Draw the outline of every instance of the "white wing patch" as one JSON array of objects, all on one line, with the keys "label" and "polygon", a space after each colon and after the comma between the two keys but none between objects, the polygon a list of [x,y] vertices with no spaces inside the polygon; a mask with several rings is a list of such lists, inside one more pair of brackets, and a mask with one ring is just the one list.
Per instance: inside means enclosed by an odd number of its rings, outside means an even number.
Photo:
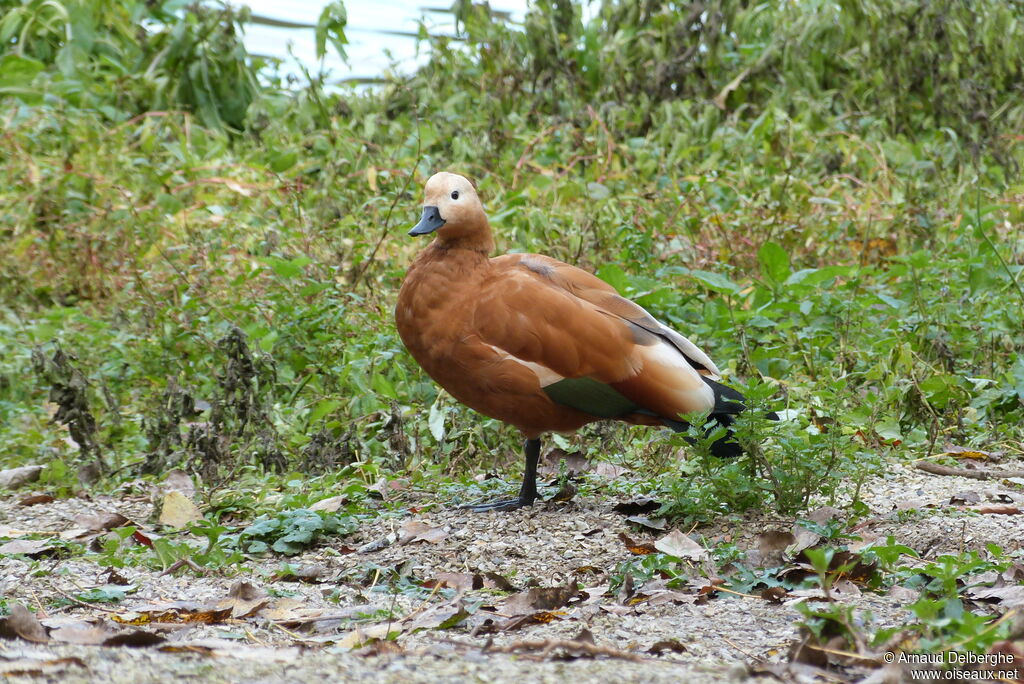
[{"label": "white wing patch", "polygon": [[688,339],[676,331],[659,322],[665,334],[677,344],[683,351],[686,356],[703,366],[714,375],[712,379],[717,380],[721,378],[721,372],[710,358],[698,347]]},{"label": "white wing patch", "polygon": [[484,343],[503,359],[512,360],[528,368],[535,373],[542,388],[553,384],[565,378],[544,365],[524,360],[519,358],[496,346]]},{"label": "white wing patch", "polygon": [[639,351],[644,360],[644,365],[654,376],[659,378],[668,393],[674,397],[677,406],[683,411],[713,410],[715,402],[714,391],[680,353],[678,349],[664,341],[650,346],[639,347]]}]

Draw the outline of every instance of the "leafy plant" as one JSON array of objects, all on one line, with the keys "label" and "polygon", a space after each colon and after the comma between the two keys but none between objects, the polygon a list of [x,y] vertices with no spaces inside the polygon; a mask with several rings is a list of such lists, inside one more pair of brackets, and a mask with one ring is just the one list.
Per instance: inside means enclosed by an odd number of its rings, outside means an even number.
[{"label": "leafy plant", "polygon": [[263,553],[271,551],[288,555],[297,554],[316,543],[320,538],[330,535],[345,535],[355,530],[357,525],[352,518],[320,513],[304,509],[295,509],[280,513],[275,516],[263,516],[244,529],[239,536],[239,544],[247,553]]}]

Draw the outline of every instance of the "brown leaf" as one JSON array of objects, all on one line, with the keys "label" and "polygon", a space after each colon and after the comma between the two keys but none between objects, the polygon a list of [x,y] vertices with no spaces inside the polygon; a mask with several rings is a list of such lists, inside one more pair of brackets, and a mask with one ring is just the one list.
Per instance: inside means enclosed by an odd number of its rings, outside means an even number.
[{"label": "brown leaf", "polygon": [[100,645],[116,634],[102,625],[91,625],[82,622],[79,626],[68,626],[50,631],[50,638],[56,641],[81,645]]},{"label": "brown leaf", "polygon": [[425,629],[449,629],[456,626],[465,620],[470,614],[463,604],[462,600],[458,599],[454,602],[435,606],[415,616],[411,620],[407,618],[403,623],[404,631],[411,633]]},{"label": "brown leaf", "polygon": [[[805,549],[814,546],[819,542],[822,536],[797,522],[792,529],[794,540],[786,549],[786,554],[792,557],[799,555]],[[823,506],[807,514],[805,519],[820,526],[825,526],[840,515],[842,511],[830,506]]]},{"label": "brown leaf", "polygon": [[166,604],[143,608],[122,614],[111,614],[111,619],[122,624],[139,625],[154,623],[201,623],[210,624],[222,622],[230,616],[231,608],[201,607],[191,602],[171,602]]},{"label": "brown leaf", "polygon": [[265,591],[247,582],[239,581],[233,584],[229,590],[227,598],[218,602],[216,608],[220,610],[229,610],[231,618],[239,619],[251,616],[269,604],[270,600]]},{"label": "brown leaf", "polygon": [[773,604],[782,604],[784,598],[788,597],[789,595],[786,589],[780,586],[765,588],[760,594],[761,598]]},{"label": "brown leaf", "polygon": [[495,572],[488,571],[483,573],[484,581],[484,587],[506,592],[513,592],[517,591],[516,587],[505,577]]},{"label": "brown leaf", "polygon": [[699,562],[710,558],[708,551],[676,528],[654,543],[654,548],[658,551],[675,557]]},{"label": "brown leaf", "polygon": [[266,597],[267,595],[265,591],[248,582],[242,581],[236,581],[230,588],[227,597],[250,601]]},{"label": "brown leaf", "polygon": [[48,540],[25,540],[17,539],[6,543],[0,546],[0,555],[23,555],[33,558],[37,558],[49,552],[53,551],[54,548]]},{"label": "brown leaf", "polygon": [[618,537],[632,554],[637,555],[647,555],[656,552],[655,546],[651,543],[648,542],[642,543],[636,541],[624,533],[620,533]]},{"label": "brown leaf", "polygon": [[983,506],[974,508],[969,510],[982,514],[991,514],[1014,515],[1021,513],[1021,509],[1015,506],[1009,505],[993,505],[991,506]]},{"label": "brown leaf", "polygon": [[130,583],[124,576],[120,574],[112,567],[107,568],[107,575],[103,583],[121,586],[129,585]]},{"label": "brown leaf", "polygon": [[1007,608],[1024,607],[1024,585],[1017,584],[1008,586],[996,587],[974,587],[967,590],[966,593],[968,597],[974,600],[997,601],[1003,606]]},{"label": "brown leaf", "polygon": [[846,578],[838,578],[831,587],[832,592],[841,596],[858,596],[862,593],[857,585],[853,582]]},{"label": "brown leaf", "polygon": [[759,565],[766,567],[778,566],[783,563],[786,548],[795,543],[796,539],[792,532],[780,530],[767,530],[757,535],[757,549],[760,555]]},{"label": "brown leaf", "polygon": [[[433,586],[449,587],[458,591],[469,591],[483,588],[483,577],[478,574],[447,572],[437,572],[435,577]],[[425,581],[424,586],[428,586]]]},{"label": "brown leaf", "polygon": [[171,491],[178,491],[185,497],[190,500],[194,498],[196,490],[191,477],[184,471],[180,469],[174,469],[169,471],[162,484],[162,488],[165,493]]},{"label": "brown leaf", "polygon": [[624,467],[605,462],[598,462],[593,468],[593,473],[601,477],[608,479],[615,479],[629,473],[629,469]]},{"label": "brown leaf", "polygon": [[347,503],[348,499],[347,495],[338,495],[323,499],[322,499],[309,506],[309,510],[316,511],[331,512],[329,513],[337,512],[343,505]]},{"label": "brown leaf", "polygon": [[545,477],[559,476],[561,472],[561,461],[565,461],[566,470],[571,474],[579,474],[589,472],[593,470],[591,463],[583,454],[576,452],[570,454],[561,449],[556,447],[547,452],[542,458],[538,466],[538,475]]},{"label": "brown leaf", "polygon": [[56,498],[48,494],[37,494],[28,496],[18,501],[17,506],[30,506],[54,502]]},{"label": "brown leaf", "polygon": [[968,490],[953,494],[948,502],[954,505],[975,504],[980,503],[982,499],[981,495],[978,491]]},{"label": "brown leaf", "polygon": [[93,514],[82,514],[74,517],[73,521],[76,526],[90,532],[98,532],[120,527],[130,522],[128,518],[116,512],[101,512]]},{"label": "brown leaf", "polygon": [[507,598],[501,607],[501,613],[508,615],[520,615],[530,613],[534,611],[546,611],[564,607],[574,598],[580,594],[574,583],[570,583],[567,587],[551,587],[547,588],[535,587],[511,596]]},{"label": "brown leaf", "polygon": [[378,639],[363,647],[353,651],[353,654],[363,657],[390,655],[396,655],[404,652],[403,648],[397,641],[381,640]]},{"label": "brown leaf", "polygon": [[148,647],[163,643],[167,640],[165,637],[152,633],[141,630],[135,630],[115,635],[103,642],[104,646]]},{"label": "brown leaf", "polygon": [[657,655],[667,651],[675,653],[685,653],[687,650],[685,646],[677,640],[673,639],[664,639],[656,642],[649,647],[645,652],[655,655]]},{"label": "brown leaf", "polygon": [[888,590],[887,595],[902,603],[910,603],[916,601],[919,597],[919,591],[900,585],[894,585]]},{"label": "brown leaf", "polygon": [[509,619],[498,627],[498,631],[513,631],[528,626],[542,624],[548,624],[557,620],[561,620],[566,613],[558,611],[539,611],[517,616]]},{"label": "brown leaf", "polygon": [[641,497],[630,501],[622,502],[615,504],[612,508],[613,511],[627,516],[653,513],[661,508],[661,503],[653,499],[646,497]]},{"label": "brown leaf", "polygon": [[437,543],[447,538],[448,534],[442,527],[434,526],[427,522],[422,520],[409,520],[401,526],[398,544],[403,545],[416,542]]},{"label": "brown leaf", "polygon": [[4,618],[0,618],[0,637],[7,638],[19,638],[36,643],[44,643],[48,641],[46,630],[36,617],[21,604],[15,603],[10,606],[10,614]]},{"label": "brown leaf", "polygon": [[548,502],[567,502],[572,500],[577,493],[577,488],[570,481],[566,480],[555,495],[548,499]]}]

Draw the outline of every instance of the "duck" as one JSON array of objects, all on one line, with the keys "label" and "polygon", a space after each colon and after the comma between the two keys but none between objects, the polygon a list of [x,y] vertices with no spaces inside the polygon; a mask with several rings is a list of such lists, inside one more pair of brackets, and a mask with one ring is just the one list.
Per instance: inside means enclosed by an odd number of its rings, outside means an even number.
[{"label": "duck", "polygon": [[538,500],[537,470],[544,433],[570,433],[589,423],[608,420],[686,431],[690,427],[679,415],[708,412],[710,431],[723,426],[725,434],[711,444],[711,454],[726,459],[744,453],[729,428],[745,406],[745,396],[721,382],[722,372],[700,347],[587,271],[540,254],[512,253],[491,257],[495,247],[492,230],[474,184],[462,175],[440,171],[426,180],[421,218],[408,235],[434,237],[409,266],[396,301],[395,322],[400,338],[411,356],[433,380],[464,406],[517,428],[523,434],[525,463],[523,480],[516,498],[464,506],[474,511],[507,511],[529,506]]}]

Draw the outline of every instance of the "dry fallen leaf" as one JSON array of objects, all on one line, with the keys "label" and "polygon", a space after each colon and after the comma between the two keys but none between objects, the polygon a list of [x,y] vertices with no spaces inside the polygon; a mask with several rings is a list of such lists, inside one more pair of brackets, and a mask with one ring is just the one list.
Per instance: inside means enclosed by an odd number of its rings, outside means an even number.
[{"label": "dry fallen leaf", "polygon": [[656,552],[655,546],[649,542],[643,542],[643,543],[636,541],[624,533],[620,533],[618,537],[632,554],[637,555],[647,555]]},{"label": "dry fallen leaf", "polygon": [[684,653],[687,649],[682,643],[674,639],[664,639],[656,642],[647,649],[646,652],[652,654],[657,655],[667,651],[677,653]]},{"label": "dry fallen leaf", "polygon": [[463,622],[470,614],[460,598],[459,599],[453,602],[431,607],[420,614],[411,616],[402,622],[403,630],[409,634],[425,629],[449,629]]},{"label": "dry fallen leaf", "polygon": [[555,477],[560,475],[562,471],[562,462],[564,461],[566,471],[570,474],[579,474],[593,471],[591,463],[583,454],[576,452],[570,454],[559,448],[555,447],[549,451],[542,457],[538,466],[538,474],[542,477]]},{"label": "dry fallen leaf", "polygon": [[761,598],[773,604],[782,604],[785,598],[790,597],[786,589],[779,586],[765,588],[760,594]]},{"label": "dry fallen leaf", "polygon": [[0,555],[22,555],[34,558],[39,557],[53,550],[53,547],[48,540],[24,540],[18,539],[6,543],[0,546]]},{"label": "dry fallen leaf", "polygon": [[146,647],[156,645],[165,642],[166,638],[162,636],[142,630],[135,630],[117,634],[104,641],[102,645],[109,646]]},{"label": "dry fallen leaf", "polygon": [[228,597],[217,603],[217,610],[226,609],[230,611],[230,615],[233,620],[251,616],[270,603],[270,599],[264,591],[247,582],[239,581],[233,584],[229,590]]},{"label": "dry fallen leaf", "polygon": [[433,582],[424,582],[424,586],[430,587],[437,586],[450,588],[464,592],[483,588],[483,577],[478,574],[451,572],[439,572],[435,574]]},{"label": "dry fallen leaf", "polygon": [[612,508],[613,511],[627,516],[653,513],[661,508],[660,502],[646,497],[641,497],[630,501],[622,502],[615,504]]},{"label": "dry fallen leaf", "polygon": [[566,587],[551,587],[545,588],[535,587],[508,597],[502,605],[500,611],[503,615],[521,615],[538,611],[546,611],[566,606],[572,599],[579,595],[579,591],[572,581]]},{"label": "dry fallen leaf", "polygon": [[49,637],[55,641],[80,645],[101,645],[116,633],[101,625],[81,623],[77,626],[71,625],[52,630]]},{"label": "dry fallen leaf", "polygon": [[[793,541],[786,549],[786,554],[791,557],[796,557],[805,549],[815,546],[821,540],[821,535],[798,523],[792,527]],[[823,506],[807,514],[803,519],[823,527],[842,514],[840,510],[830,506]]]},{"label": "dry fallen leaf", "polygon": [[748,561],[764,567],[772,567],[780,565],[784,562],[785,552],[788,547],[797,541],[792,532],[780,530],[767,530],[757,535],[757,550],[758,557],[755,561],[748,556]]},{"label": "dry fallen leaf", "polygon": [[322,499],[309,506],[309,510],[326,512],[331,513],[337,512],[348,500],[347,495],[337,495],[328,498]]},{"label": "dry fallen leaf", "polygon": [[447,538],[448,534],[443,528],[434,526],[427,522],[422,520],[409,520],[401,526],[398,544],[401,545],[417,542],[437,543]]},{"label": "dry fallen leaf", "polygon": [[968,509],[977,513],[984,514],[1016,515],[1021,513],[1021,509],[1015,506],[1009,505],[994,505],[990,506],[984,506]]},{"label": "dry fallen leaf", "polygon": [[164,492],[177,491],[189,499],[193,499],[195,495],[195,486],[190,476],[184,471],[180,469],[174,469],[169,471],[162,484],[161,487]]},{"label": "dry fallen leaf", "polygon": [[163,497],[159,520],[160,524],[179,529],[202,519],[202,515],[195,503],[178,490],[170,490]]},{"label": "dry fallen leaf", "polygon": [[682,559],[697,561],[709,560],[710,556],[707,550],[684,534],[677,527],[660,539],[654,542],[654,548],[658,551]]},{"label": "dry fallen leaf", "polygon": [[130,522],[128,518],[116,512],[99,512],[101,513],[83,514],[74,517],[73,522],[76,526],[89,532],[99,532],[108,530],[125,525],[126,523]]},{"label": "dry fallen leaf", "polygon": [[997,601],[1005,608],[1024,608],[1024,585],[1013,585],[997,587],[976,587],[968,589],[965,595],[974,600]]},{"label": "dry fallen leaf", "polygon": [[177,601],[163,604],[145,607],[124,613],[111,615],[111,619],[121,624],[140,625],[155,623],[201,623],[210,624],[222,622],[230,616],[231,612],[230,608],[222,608],[198,606],[193,602]]},{"label": "dry fallen leaf", "polygon": [[56,498],[48,494],[37,494],[28,496],[18,501],[17,505],[25,507],[30,506],[54,502]]},{"label": "dry fallen leaf", "polygon": [[376,640],[381,640],[388,639],[391,633],[399,633],[402,631],[396,623],[381,623],[383,624],[372,625],[355,629],[340,637],[333,641],[334,644],[342,648],[353,649],[357,648]]},{"label": "dry fallen leaf", "polygon": [[0,637],[7,638],[19,638],[36,643],[44,643],[48,641],[46,630],[36,617],[21,604],[15,603],[10,606],[10,614],[4,618],[0,618]]}]

